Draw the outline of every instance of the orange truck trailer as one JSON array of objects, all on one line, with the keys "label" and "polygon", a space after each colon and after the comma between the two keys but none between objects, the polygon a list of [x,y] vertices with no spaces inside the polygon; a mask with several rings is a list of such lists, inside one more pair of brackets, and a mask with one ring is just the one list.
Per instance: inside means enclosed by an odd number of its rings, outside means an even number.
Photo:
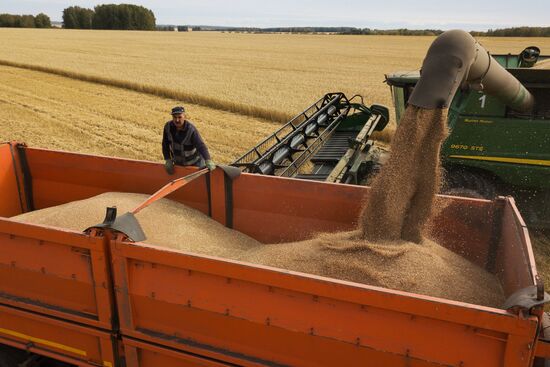
[{"label": "orange truck trailer", "polygon": [[[390,366],[523,367],[545,364],[544,357],[550,357],[550,347],[543,337],[543,303],[549,299],[537,274],[528,232],[512,198],[502,197],[494,201],[441,197],[448,205],[432,221],[430,237],[497,275],[508,299],[502,308],[492,308],[225,259],[174,250],[135,241],[108,227],[82,232],[12,221],[11,216],[115,191],[151,194],[170,181],[161,164],[37,149],[13,142],[0,145],[0,366],[131,366]],[[362,199],[369,193],[369,188],[246,174],[232,180],[219,168],[172,193],[169,198],[201,211],[217,221],[267,244],[305,239],[315,232],[349,230],[356,225]],[[177,177],[193,172],[193,168],[176,168]]]}]

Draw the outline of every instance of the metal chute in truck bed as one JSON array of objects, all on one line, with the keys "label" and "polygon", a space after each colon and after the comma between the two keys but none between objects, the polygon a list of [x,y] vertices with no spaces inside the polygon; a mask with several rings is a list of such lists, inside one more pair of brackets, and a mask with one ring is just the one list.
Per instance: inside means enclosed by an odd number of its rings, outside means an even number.
[{"label": "metal chute in truck bed", "polygon": [[[481,306],[192,253],[132,241],[108,228],[85,233],[59,228],[14,222],[10,217],[27,211],[54,206],[112,191],[152,194],[169,181],[161,164],[37,149],[9,143],[0,146],[0,358],[8,358],[2,351],[11,351],[10,359],[42,356],[80,366],[479,366],[533,367],[535,356],[550,356],[550,347],[541,339],[544,293],[538,277],[527,230],[511,198],[502,198],[492,201],[440,196],[446,207],[432,221],[430,238],[496,275],[506,293],[508,309]],[[362,199],[369,194],[369,188],[244,173],[232,181],[220,169],[194,180],[168,197],[209,215],[214,220],[265,243],[301,240],[317,232],[348,230],[355,226]],[[196,171],[191,168],[176,167],[177,177]]]}]

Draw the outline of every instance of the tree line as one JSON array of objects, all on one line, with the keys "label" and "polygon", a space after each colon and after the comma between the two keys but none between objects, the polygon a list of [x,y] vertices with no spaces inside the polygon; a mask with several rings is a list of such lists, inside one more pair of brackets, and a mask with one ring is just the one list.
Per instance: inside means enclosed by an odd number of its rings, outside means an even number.
[{"label": "tree line", "polygon": [[[471,34],[476,37],[482,36],[493,37],[550,37],[550,27],[516,27],[512,28],[507,28],[484,31],[470,31]],[[362,29],[356,28],[351,29],[340,33],[343,34],[352,34],[375,35],[423,35],[436,36],[444,32],[443,30],[435,29],[412,30],[408,29],[379,30],[366,28]]]},{"label": "tree line", "polygon": [[486,32],[470,32],[475,36],[480,36],[503,37],[550,37],[550,27],[516,27],[512,28],[509,28],[490,30]]},{"label": "tree line", "polygon": [[415,36],[435,36],[439,35],[445,31],[437,29],[429,29],[413,30],[405,28],[384,30],[365,28],[362,29],[358,28],[352,28],[352,29],[341,33],[354,35],[358,34],[363,35],[392,35]]},{"label": "tree line", "polygon": [[145,7],[131,4],[106,4],[95,6],[94,10],[75,6],[68,7],[63,10],[63,24],[64,28],[75,29],[101,29],[124,30],[154,30],[156,26],[156,20],[153,12]]},{"label": "tree line", "polygon": [[17,15],[2,13],[4,14],[0,14],[0,27],[32,28],[51,28],[51,21],[49,17],[45,14],[41,13],[35,16],[31,15]]},{"label": "tree line", "polygon": [[[239,32],[256,33],[331,33],[349,35],[391,35],[414,36],[437,36],[445,31],[438,29],[422,29],[416,30],[404,28],[383,30],[367,28],[343,27],[282,27],[276,28],[238,27],[215,27],[203,26],[201,30],[206,31]],[[509,37],[550,37],[550,27],[516,27],[514,28],[508,28],[483,31],[475,31],[469,32],[474,36]]]}]

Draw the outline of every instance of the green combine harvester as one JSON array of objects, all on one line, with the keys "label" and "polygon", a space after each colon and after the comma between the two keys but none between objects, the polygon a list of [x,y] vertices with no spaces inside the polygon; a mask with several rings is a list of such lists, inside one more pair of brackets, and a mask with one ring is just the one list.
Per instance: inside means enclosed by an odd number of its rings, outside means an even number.
[{"label": "green combine harvester", "polygon": [[[470,80],[443,80],[449,75],[433,73],[431,80],[424,78],[423,93],[416,93],[415,105],[433,108],[439,103],[448,108],[449,135],[443,146],[441,154],[445,175],[443,194],[491,199],[499,195],[511,195],[516,198],[524,216],[531,226],[550,227],[550,69],[538,69],[541,62],[550,58],[542,55],[537,47],[527,47],[521,54],[491,55],[476,43],[475,57],[470,74],[476,66],[482,77],[474,77]],[[387,155],[387,151],[371,139],[371,133],[384,129],[388,122],[388,108],[378,105],[366,106],[361,102],[352,102],[357,96],[348,100],[343,93],[329,93],[233,163],[246,172],[352,184],[368,184]],[[391,87],[397,122],[401,117],[421,77],[420,71],[398,72],[386,75],[386,82]],[[461,31],[450,31],[451,37],[457,35],[470,42]],[[460,51],[460,43],[451,46],[451,52]],[[446,96],[447,101],[440,101],[442,96]]]},{"label": "green combine harvester", "polygon": [[[446,172],[443,192],[456,195],[491,199],[498,195],[512,195],[516,197],[524,215],[531,225],[550,227],[550,69],[535,69],[536,65],[550,56],[540,56],[538,47],[529,47],[519,54],[492,55],[494,59],[519,81],[532,95],[535,101],[534,108],[527,112],[519,112],[507,106],[498,98],[470,88],[459,88],[450,105],[448,116],[449,135],[442,148],[441,157]],[[398,122],[404,111],[408,100],[420,77],[420,72],[405,72],[386,75],[386,82],[390,84]]]}]

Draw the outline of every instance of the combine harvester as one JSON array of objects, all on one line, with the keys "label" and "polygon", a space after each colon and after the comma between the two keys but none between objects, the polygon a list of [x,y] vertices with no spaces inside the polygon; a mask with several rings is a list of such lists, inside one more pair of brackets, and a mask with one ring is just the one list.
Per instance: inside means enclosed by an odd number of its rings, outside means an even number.
[{"label": "combine harvester", "polygon": [[[543,338],[543,304],[550,300],[537,273],[527,229],[511,197],[491,201],[444,196],[440,197],[446,208],[432,218],[429,237],[498,277],[507,299],[502,308],[493,308],[180,251],[147,244],[133,215],[118,216],[111,207],[103,224],[82,232],[13,221],[12,216],[116,191],[152,194],[169,182],[161,164],[31,148],[15,142],[0,144],[0,367],[9,366],[249,366],[437,366],[530,367],[550,357],[550,343]],[[219,168],[210,174],[192,176],[193,181],[170,194],[169,198],[198,210],[222,224],[268,244],[306,239],[311,233],[354,229],[363,199],[370,188],[245,173],[235,176]],[[178,177],[196,173],[196,169],[176,167]],[[159,191],[163,195],[185,181],[181,180]]]},{"label": "combine harvester", "polygon": [[[443,194],[492,199],[500,195],[513,195],[518,199],[530,226],[550,227],[550,135],[550,69],[536,69],[541,62],[548,62],[550,56],[542,56],[538,47],[530,46],[518,55],[496,55],[491,57],[481,46],[476,55],[464,55],[468,42],[454,41],[452,50],[446,45],[439,55],[432,55],[433,67],[451,63],[453,58],[476,57],[475,70],[471,70],[471,80],[461,85],[456,84],[455,80],[441,81],[450,76],[433,69],[430,85],[425,84],[421,95],[433,109],[435,100],[444,101],[449,108],[448,123],[450,133],[443,146],[441,154],[442,163],[447,173]],[[367,185],[383,163],[388,151],[371,137],[372,132],[384,130],[388,121],[388,109],[379,105],[365,106],[361,103],[352,103],[341,93],[330,93],[301,113],[280,129],[231,164],[247,172],[322,181]],[[397,121],[399,121],[420,78],[420,72],[395,72],[386,76],[386,82],[391,87]],[[514,98],[529,94],[536,103],[532,108],[522,108]],[[452,94],[448,94],[451,83],[455,83]],[[443,95],[436,94],[443,89]]]}]

